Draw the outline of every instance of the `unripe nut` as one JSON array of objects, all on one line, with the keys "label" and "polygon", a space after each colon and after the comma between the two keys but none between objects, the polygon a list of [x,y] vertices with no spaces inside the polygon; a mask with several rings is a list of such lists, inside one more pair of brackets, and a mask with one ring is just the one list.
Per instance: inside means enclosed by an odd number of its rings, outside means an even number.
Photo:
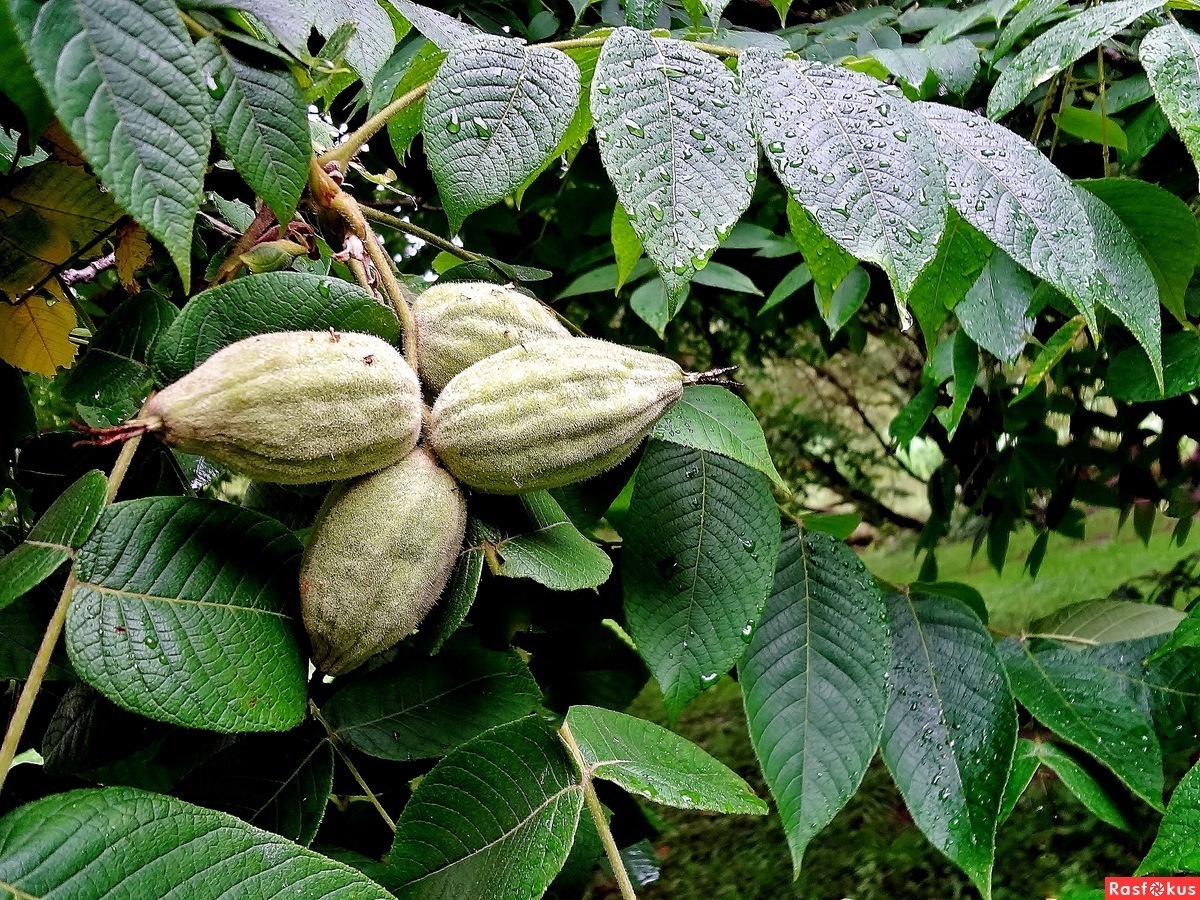
[{"label": "unripe nut", "polygon": [[300,585],[303,619],[311,641],[317,666],[331,675],[343,674],[400,641],[419,625],[442,593],[460,552],[466,524],[465,499],[454,480],[426,450],[419,448],[399,463],[365,477],[335,485],[319,513],[308,540],[302,563]]},{"label": "unripe nut", "polygon": [[351,478],[380,469],[404,458],[417,443],[424,409],[416,375],[394,347],[376,336],[353,333],[298,331],[256,335],[224,347],[191,372],[152,397],[137,419],[173,448],[206,456],[250,477],[269,482],[299,484]]},{"label": "unripe nut", "polygon": [[455,376],[477,362],[503,350],[545,339],[570,337],[570,333],[549,307],[513,288],[484,282],[464,283],[448,282],[434,285],[419,295],[413,305],[418,343],[419,373],[421,380],[431,392],[438,393]]},{"label": "unripe nut", "polygon": [[435,401],[429,421],[428,445],[456,478],[484,493],[517,494],[560,486],[595,476],[624,460],[653,427],[656,421],[681,397],[685,378],[681,368],[671,359],[591,338],[550,339],[507,350],[483,360],[452,379]]}]

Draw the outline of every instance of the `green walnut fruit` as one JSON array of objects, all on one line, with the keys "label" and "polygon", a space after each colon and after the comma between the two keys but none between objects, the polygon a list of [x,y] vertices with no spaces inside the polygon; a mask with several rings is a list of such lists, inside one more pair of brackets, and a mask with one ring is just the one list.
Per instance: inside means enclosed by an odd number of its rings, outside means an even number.
[{"label": "green walnut fruit", "polygon": [[270,333],[247,338],[221,349],[193,371],[152,397],[135,422],[144,430],[157,432],[165,443],[180,450],[209,457],[255,479],[279,483],[302,484],[350,478],[375,471],[403,459],[417,444],[424,410],[417,377],[398,351],[382,339],[365,334],[303,331]]},{"label": "green walnut fruit", "polygon": [[570,337],[570,333],[549,308],[537,300],[511,288],[488,283],[450,283],[436,284],[418,296],[413,307],[419,351],[419,375],[430,392],[439,392],[455,376],[480,360],[512,347],[546,339]]},{"label": "green walnut fruit", "polygon": [[452,379],[435,401],[429,424],[427,443],[456,478],[484,493],[517,494],[560,486],[588,478],[613,467],[631,453],[659,419],[681,396],[686,377],[675,361],[659,356],[588,337],[546,340],[507,350],[482,360]]},{"label": "green walnut fruit", "polygon": [[314,660],[320,669],[334,676],[350,671],[372,656],[396,644],[418,626],[442,593],[460,552],[466,524],[466,505],[456,481],[421,447],[397,464],[365,477],[335,485],[321,509],[309,537],[302,563],[300,585],[303,619],[313,646]]}]

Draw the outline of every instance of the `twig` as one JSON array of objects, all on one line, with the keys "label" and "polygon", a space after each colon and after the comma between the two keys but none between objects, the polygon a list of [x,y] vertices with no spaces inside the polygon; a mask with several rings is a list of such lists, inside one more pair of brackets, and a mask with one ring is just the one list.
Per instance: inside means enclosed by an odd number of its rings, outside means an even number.
[{"label": "twig", "polygon": [[1103,45],[1097,48],[1099,92],[1101,123],[1102,169],[1102,177],[1108,177],[1109,172],[1110,154],[1108,135],[1108,122],[1106,92],[1106,83]]},{"label": "twig", "polygon": [[113,235],[127,221],[127,217],[123,216],[82,247],[60,266],[53,266],[49,272],[32,285],[25,293],[14,301],[14,304],[20,304],[35,294],[52,279],[62,274],[64,270],[62,267],[73,261],[78,261],[89,251]]},{"label": "twig", "polygon": [[390,119],[424,97],[431,82],[425,82],[388,104],[374,115],[370,117],[358,128],[347,136],[345,140],[321,154],[317,161],[323,166],[329,163],[336,163],[341,171],[345,171],[351,159],[365,143],[387,124]]},{"label": "twig", "polygon": [[386,810],[341,746],[335,731],[328,723],[315,703],[310,698],[309,707],[314,717],[325,729],[330,743],[364,793],[391,831],[395,834],[396,828],[395,822]]},{"label": "twig", "polygon": [[[40,690],[52,656],[64,626],[67,613],[77,581],[73,563],[72,568],[32,664],[0,749],[0,791],[3,786],[11,767],[35,700]],[[136,434],[122,448],[109,476],[106,503],[112,502],[128,470],[129,466],[141,440],[141,434]]]},{"label": "twig", "polygon": [[85,266],[79,268],[63,270],[59,275],[59,279],[65,286],[71,286],[77,283],[89,282],[93,280],[102,272],[116,265],[116,258],[115,251],[102,256]]},{"label": "twig", "polygon": [[370,207],[360,203],[360,208],[365,218],[398,231],[414,236],[437,248],[467,261],[472,261],[484,258],[479,254],[474,253],[459,246],[435,233],[390,214]]},{"label": "twig", "polygon": [[364,238],[368,252],[382,280],[384,289],[401,324],[404,356],[413,370],[417,372],[418,360],[418,350],[415,319],[411,307],[412,296],[400,283],[393,271],[394,261],[389,257],[377,236],[364,219],[362,223],[366,233]]},{"label": "twig", "polygon": [[587,765],[568,725],[565,721],[559,729],[559,735],[566,746],[580,771],[581,782],[587,803],[611,866],[623,900],[636,900],[636,894],[594,788],[591,769]]}]

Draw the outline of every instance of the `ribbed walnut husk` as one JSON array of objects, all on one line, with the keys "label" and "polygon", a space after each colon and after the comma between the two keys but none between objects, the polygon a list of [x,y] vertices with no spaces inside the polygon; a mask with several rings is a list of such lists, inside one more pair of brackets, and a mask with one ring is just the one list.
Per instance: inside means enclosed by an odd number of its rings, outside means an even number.
[{"label": "ribbed walnut husk", "polygon": [[452,379],[435,401],[429,421],[428,445],[458,480],[484,493],[519,494],[573,483],[601,473],[625,459],[682,394],[685,373],[671,359],[591,338],[548,339],[508,350],[482,360]]},{"label": "ribbed walnut husk", "polygon": [[152,397],[138,418],[171,447],[207,457],[261,481],[300,484],[351,478],[384,468],[404,458],[418,442],[422,420],[423,404],[416,375],[393,345],[366,334],[300,331],[271,333],[247,338],[221,349],[197,368]]},{"label": "ribbed walnut husk", "polygon": [[477,362],[509,348],[547,339],[569,337],[570,333],[551,309],[537,300],[510,287],[481,282],[461,283],[450,282],[434,285],[419,295],[413,306],[418,341],[419,375],[426,387],[436,395],[455,376]]},{"label": "ribbed walnut husk", "polygon": [[466,524],[466,502],[454,479],[421,447],[399,463],[362,478],[335,485],[318,515],[303,555],[300,584],[303,620],[311,640],[315,662],[322,671],[339,676],[402,640],[420,624],[442,593],[461,550]]}]

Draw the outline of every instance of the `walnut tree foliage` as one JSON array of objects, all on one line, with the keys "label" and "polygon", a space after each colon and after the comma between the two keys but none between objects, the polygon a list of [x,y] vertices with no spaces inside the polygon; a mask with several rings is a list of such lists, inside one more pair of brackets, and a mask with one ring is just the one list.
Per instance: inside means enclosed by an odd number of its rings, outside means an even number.
[{"label": "walnut tree foliage", "polygon": [[[641,801],[743,816],[777,807],[798,872],[808,843],[846,805],[878,752],[925,837],[990,897],[997,831],[1039,765],[1054,771],[1102,822],[1162,821],[1141,871],[1200,873],[1196,770],[1182,774],[1200,746],[1200,631],[1195,613],[1124,601],[1084,601],[1011,635],[990,627],[977,593],[937,580],[937,545],[966,519],[994,566],[1023,565],[1035,578],[1051,533],[1083,537],[1086,506],[1121,509],[1144,534],[1164,514],[1184,537],[1200,503],[1197,170],[1200,159],[1200,7],[1192,0],[888,2],[848,12],[780,1],[665,0],[418,3],[394,0],[0,0],[0,363],[7,414],[0,429],[0,678],[25,687],[0,756],[0,895],[45,896],[577,897],[606,853],[624,869],[612,837],[649,834]],[[445,593],[417,633],[347,677],[314,675],[297,608],[299,558],[325,488],[247,483],[209,461],[144,441],[130,454],[77,441],[133,418],[147,397],[239,338],[282,330],[364,331],[406,348],[405,299],[434,280],[517,283],[587,333],[659,350],[692,370],[799,358],[824,372],[868,370],[867,344],[892,348],[886,379],[903,397],[888,428],[875,428],[847,384],[834,381],[888,454],[918,442],[937,448],[925,521],[896,512],[838,433],[806,424],[795,397],[759,417],[726,386],[690,386],[630,461],[588,482],[520,497],[470,496],[467,538]],[[651,678],[661,687],[670,719],[728,672],[737,673],[768,797],[677,734],[623,712]],[[806,485],[832,488],[870,522],[920,528],[921,584],[876,581],[844,542],[859,518],[801,509]],[[1008,559],[1009,535],[1026,527],[1039,535],[1028,559]]]}]

